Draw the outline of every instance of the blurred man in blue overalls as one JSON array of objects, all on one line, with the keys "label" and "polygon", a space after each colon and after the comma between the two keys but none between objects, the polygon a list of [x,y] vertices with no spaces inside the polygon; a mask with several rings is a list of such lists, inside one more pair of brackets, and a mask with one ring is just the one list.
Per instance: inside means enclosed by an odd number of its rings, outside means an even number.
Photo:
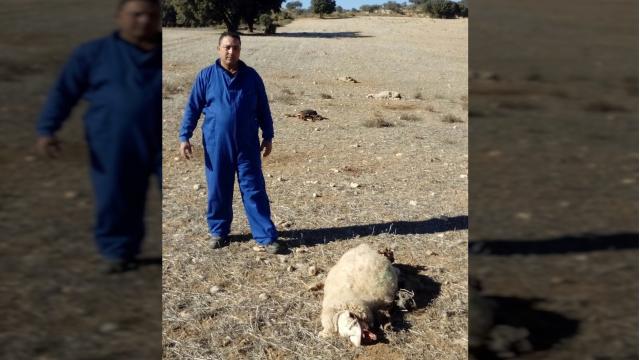
[{"label": "blurred man in blue overalls", "polygon": [[[271,219],[269,202],[261,167],[261,152],[266,157],[271,153],[274,134],[273,123],[263,81],[256,71],[240,60],[241,39],[238,34],[231,32],[224,32],[218,40],[218,58],[214,64],[200,71],[195,80],[185,111],[179,135],[181,154],[188,159],[192,156],[192,146],[189,141],[200,117],[204,112],[204,122],[202,126],[206,178],[208,187],[208,204],[206,217],[211,237],[210,247],[217,248],[226,244],[233,216],[232,211],[232,198],[236,172],[244,206],[254,240],[270,253],[282,253],[286,251],[285,245],[278,240],[278,234]],[[262,142],[259,141],[258,129],[262,130]]]},{"label": "blurred man in blue overalls", "polygon": [[105,260],[105,271],[109,273],[122,272],[136,267],[136,260],[145,232],[143,218],[149,179],[152,174],[161,179],[161,49],[159,0],[120,0],[116,16],[118,30],[108,36],[84,44],[75,49],[50,92],[37,125],[38,138],[37,146],[41,152],[54,158],[60,153],[60,143],[55,135],[69,115],[76,103],[83,97],[90,105],[84,117],[85,135],[90,152],[91,166],[91,178],[94,190],[96,211],[94,234],[98,249]]}]

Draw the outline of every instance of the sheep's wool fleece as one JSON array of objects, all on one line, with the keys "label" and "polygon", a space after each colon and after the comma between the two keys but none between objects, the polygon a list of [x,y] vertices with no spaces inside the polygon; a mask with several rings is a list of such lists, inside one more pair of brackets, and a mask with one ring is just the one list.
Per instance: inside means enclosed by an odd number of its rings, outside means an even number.
[{"label": "sheep's wool fleece", "polygon": [[364,243],[346,252],[329,272],[325,281],[323,305],[323,316],[330,316],[342,310],[350,310],[363,320],[368,322],[373,321],[370,317],[372,311],[380,307],[388,305],[393,302],[397,288],[397,273],[387,258]]}]

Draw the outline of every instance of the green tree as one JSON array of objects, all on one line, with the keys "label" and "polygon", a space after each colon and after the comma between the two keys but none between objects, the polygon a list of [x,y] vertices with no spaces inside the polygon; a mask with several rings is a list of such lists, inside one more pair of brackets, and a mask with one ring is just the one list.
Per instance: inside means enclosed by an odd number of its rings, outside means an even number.
[{"label": "green tree", "polygon": [[177,13],[175,8],[173,4],[169,1],[162,1],[161,4],[162,26],[176,26],[176,19]]},{"label": "green tree", "polygon": [[173,5],[176,11],[176,24],[180,26],[207,26],[215,24],[224,23],[229,31],[237,31],[241,21],[244,20],[247,24],[250,31],[253,31],[253,27],[256,22],[259,15],[274,12],[278,13],[284,0],[169,0]]},{"label": "green tree", "polygon": [[292,1],[290,2],[289,2],[285,5],[287,10],[294,11],[298,11],[302,9],[303,4],[299,1]]},{"label": "green tree", "polygon": [[458,2],[459,8],[459,15],[462,17],[468,17],[468,7],[467,2],[466,0],[462,0]]},{"label": "green tree", "polygon": [[361,11],[364,12],[372,13],[380,9],[382,7],[379,5],[365,5],[367,4],[363,5],[360,8]]},{"label": "green tree", "polygon": [[311,9],[313,13],[320,14],[329,14],[335,11],[336,5],[336,1],[334,0],[311,0]]},{"label": "green tree", "polygon": [[394,1],[388,1],[387,3],[383,4],[383,8],[391,11],[397,13],[402,13],[402,5]]}]

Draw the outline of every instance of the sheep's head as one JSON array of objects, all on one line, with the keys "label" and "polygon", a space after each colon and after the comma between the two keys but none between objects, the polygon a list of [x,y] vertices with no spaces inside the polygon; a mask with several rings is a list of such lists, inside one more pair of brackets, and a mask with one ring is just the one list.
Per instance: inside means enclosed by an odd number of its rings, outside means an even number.
[{"label": "sheep's head", "polygon": [[366,342],[376,341],[377,337],[373,332],[369,331],[367,323],[358,319],[355,315],[346,310],[337,314],[337,320],[336,325],[340,336],[344,337],[348,337],[351,342],[356,346],[360,346],[363,340]]}]

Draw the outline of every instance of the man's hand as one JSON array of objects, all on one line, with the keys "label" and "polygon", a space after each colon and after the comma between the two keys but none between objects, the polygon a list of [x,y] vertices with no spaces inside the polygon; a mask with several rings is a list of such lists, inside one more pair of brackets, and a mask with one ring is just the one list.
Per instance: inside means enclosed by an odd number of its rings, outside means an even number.
[{"label": "man's hand", "polygon": [[52,136],[40,136],[37,140],[36,146],[38,150],[41,154],[50,158],[55,158],[59,156],[61,151],[60,142],[55,136],[51,135]]},{"label": "man's hand", "polygon": [[186,159],[191,159],[192,155],[192,146],[189,141],[185,141],[187,142],[181,142],[180,147],[180,154]]},{"label": "man's hand", "polygon": [[263,139],[262,144],[261,142],[260,152],[263,152],[264,149],[263,157],[268,157],[272,150],[272,141],[270,140]]}]

